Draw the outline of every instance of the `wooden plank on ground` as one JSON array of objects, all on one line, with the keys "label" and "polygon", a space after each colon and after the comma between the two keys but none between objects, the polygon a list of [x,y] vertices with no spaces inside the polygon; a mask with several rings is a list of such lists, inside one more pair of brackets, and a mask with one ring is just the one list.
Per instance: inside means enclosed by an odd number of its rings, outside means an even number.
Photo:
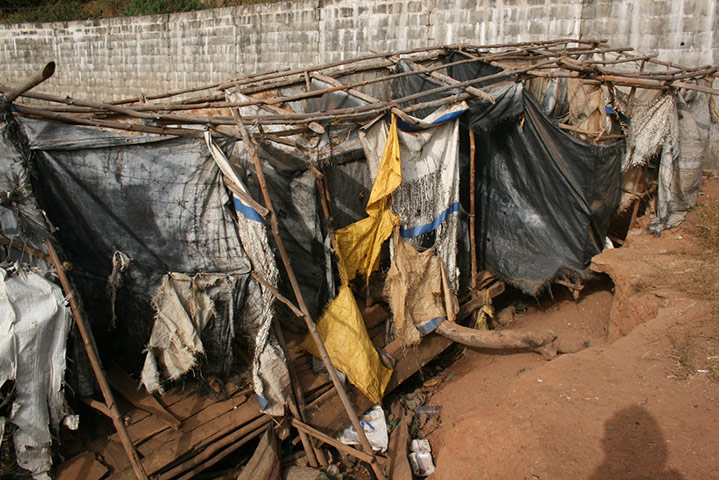
[{"label": "wooden plank on ground", "polygon": [[[194,435],[193,431],[199,429],[209,423],[217,421],[219,417],[238,409],[246,400],[244,394],[230,399],[213,404],[194,415],[185,419],[181,430],[177,431],[168,429],[156,435],[139,445],[138,450],[143,456],[147,456],[158,449],[162,449],[164,445],[176,439],[183,439],[201,440],[202,436]],[[259,414],[259,409],[250,407],[250,411],[252,416]]]},{"label": "wooden plank on ground", "polygon": [[410,441],[409,426],[411,419],[409,415],[404,414],[400,421],[390,435],[388,457],[389,461],[388,468],[388,478],[395,480],[412,480],[413,477],[408,458],[408,450]]},{"label": "wooden plank on ground", "polygon": [[[400,340],[396,340],[387,345],[385,351],[396,359],[396,365],[387,387],[385,394],[391,391],[452,344],[452,341],[434,334],[430,334],[424,338],[417,347],[404,348]],[[334,388],[308,405],[305,414],[306,422],[319,430],[330,435],[334,435],[350,421]],[[356,388],[350,387],[348,393],[357,412],[362,413],[372,407],[373,403]]]},{"label": "wooden plank on ground", "polygon": [[[201,449],[228,434],[239,427],[263,415],[259,411],[259,405],[256,397],[251,397],[249,401],[220,415],[196,428],[187,432],[175,432],[168,430],[141,445],[139,449],[144,456],[142,463],[148,475],[153,475],[187,453]],[[112,480],[127,479],[134,479],[132,468],[125,468],[108,477]],[[180,436],[159,438],[165,434],[171,432]]]},{"label": "wooden plank on ground", "polygon": [[74,480],[78,479],[89,480],[99,480],[109,472],[108,467],[98,460],[94,452],[86,451],[66,461],[59,465],[56,470],[55,475],[55,480]]},{"label": "wooden plank on ground", "polygon": [[311,371],[306,371],[298,374],[298,378],[302,392],[308,393],[317,389],[330,382],[327,374],[321,374],[315,373]]},{"label": "wooden plank on ground", "polygon": [[117,391],[133,405],[152,414],[165,422],[173,428],[179,429],[182,422],[167,411],[164,407],[155,397],[140,390],[136,381],[118,365],[114,365],[107,372],[108,381]]},{"label": "wooden plank on ground", "polygon": [[279,443],[272,428],[268,428],[264,433],[257,447],[255,452],[241,472],[236,478],[238,480],[281,480],[280,470]]},{"label": "wooden plank on ground", "polygon": [[94,452],[102,459],[103,463],[109,467],[113,472],[126,469],[134,476],[134,473],[128,459],[127,455],[119,442],[110,441],[108,437],[103,437],[88,444],[88,450]]},{"label": "wooden plank on ground", "polygon": [[[197,414],[205,409],[221,403],[212,398],[207,396],[191,395],[167,408],[175,417],[186,420]],[[151,415],[138,422],[127,427],[128,433],[134,444],[138,445],[151,437],[169,429],[169,426],[163,421]],[[242,394],[235,397],[231,402],[233,407],[242,403],[246,400],[246,396]],[[120,442],[118,434],[113,434],[109,438],[116,442]],[[193,427],[186,425],[183,421],[182,431],[188,431]],[[223,407],[219,407],[214,413],[225,411]]]}]

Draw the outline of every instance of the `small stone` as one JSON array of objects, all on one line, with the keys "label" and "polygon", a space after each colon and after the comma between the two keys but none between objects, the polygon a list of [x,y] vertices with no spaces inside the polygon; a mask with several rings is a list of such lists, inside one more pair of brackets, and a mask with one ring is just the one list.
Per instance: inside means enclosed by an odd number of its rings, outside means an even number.
[{"label": "small stone", "polygon": [[282,477],[283,480],[316,480],[321,471],[310,467],[304,466],[290,466],[284,470]]}]

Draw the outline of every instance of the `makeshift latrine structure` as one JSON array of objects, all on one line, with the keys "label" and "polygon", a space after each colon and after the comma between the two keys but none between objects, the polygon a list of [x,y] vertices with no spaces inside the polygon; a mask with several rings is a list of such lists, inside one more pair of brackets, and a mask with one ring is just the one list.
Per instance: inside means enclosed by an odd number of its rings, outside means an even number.
[{"label": "makeshift latrine structure", "polygon": [[[552,332],[519,335],[485,330],[491,300],[509,284],[534,295],[555,281],[579,290],[590,259],[608,245],[622,196],[632,224],[647,190],[647,171],[656,172],[658,191],[654,231],[673,226],[697,198],[712,106],[714,67],[684,68],[591,40],[558,40],[525,44],[485,46],[458,45],[372,55],[327,65],[253,75],[213,86],[111,102],[86,101],[4,87],[2,239],[17,251],[4,258],[0,290],[5,313],[2,317],[3,377],[18,385],[7,419],[16,425],[15,446],[19,465],[44,479],[50,470],[49,423],[74,423],[58,402],[64,368],[67,308],[53,283],[36,272],[49,253],[62,278],[53,243],[71,263],[74,286],[62,285],[90,321],[111,385],[144,413],[122,423],[100,363],[93,360],[92,336],[71,334],[74,393],[113,418],[128,458],[112,453],[112,442],[80,453],[59,472],[70,478],[84,462],[98,478],[191,477],[265,432],[297,429],[310,465],[326,464],[320,443],[335,446],[370,464],[379,479],[385,474],[363,433],[358,434],[362,452],[331,438],[349,421],[361,433],[358,416],[455,340],[481,347],[530,348],[550,358],[557,354]],[[199,409],[184,403],[175,383],[191,374],[222,380],[237,374],[237,363],[245,364],[247,388],[231,387],[221,402],[206,400]],[[52,378],[24,379],[21,366],[29,360],[13,344],[51,342]],[[39,402],[23,387],[43,381],[52,407],[32,414],[31,428],[25,428],[23,401]],[[51,323],[63,319],[49,337],[20,329],[24,318],[41,314]],[[328,378],[317,382],[301,350],[323,359]],[[132,390],[133,380],[111,364],[123,364],[157,398]],[[106,405],[92,398],[98,378]],[[456,324],[471,314],[479,330]],[[286,418],[274,430],[267,415]],[[39,291],[46,304],[27,304]],[[13,101],[21,93],[28,103]]]}]

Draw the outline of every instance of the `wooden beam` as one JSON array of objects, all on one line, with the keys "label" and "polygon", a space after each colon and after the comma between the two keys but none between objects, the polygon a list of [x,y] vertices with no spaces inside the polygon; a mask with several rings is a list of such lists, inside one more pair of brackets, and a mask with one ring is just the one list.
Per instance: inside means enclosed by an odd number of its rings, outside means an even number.
[{"label": "wooden beam", "polygon": [[24,83],[7,93],[3,98],[6,103],[10,104],[14,102],[14,100],[28,91],[51,77],[55,71],[55,62],[49,62],[39,71],[27,79]]},{"label": "wooden beam", "polygon": [[536,332],[523,332],[508,330],[478,330],[462,326],[452,322],[446,321],[437,326],[436,333],[455,342],[474,348],[489,349],[527,349],[538,352],[548,359],[556,357],[557,349],[554,343],[557,337],[550,329]]}]

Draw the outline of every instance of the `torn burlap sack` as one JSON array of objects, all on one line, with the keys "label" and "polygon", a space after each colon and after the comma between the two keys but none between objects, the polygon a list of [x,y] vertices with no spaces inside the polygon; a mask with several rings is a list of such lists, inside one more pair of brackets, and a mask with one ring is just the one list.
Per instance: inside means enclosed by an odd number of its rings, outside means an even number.
[{"label": "torn burlap sack", "polygon": [[395,251],[394,261],[386,279],[385,288],[390,298],[390,304],[398,334],[407,346],[419,344],[422,335],[419,329],[434,321],[455,321],[459,307],[458,302],[452,291],[444,263],[435,253],[433,248],[420,253],[406,241],[395,231],[393,238]]}]

